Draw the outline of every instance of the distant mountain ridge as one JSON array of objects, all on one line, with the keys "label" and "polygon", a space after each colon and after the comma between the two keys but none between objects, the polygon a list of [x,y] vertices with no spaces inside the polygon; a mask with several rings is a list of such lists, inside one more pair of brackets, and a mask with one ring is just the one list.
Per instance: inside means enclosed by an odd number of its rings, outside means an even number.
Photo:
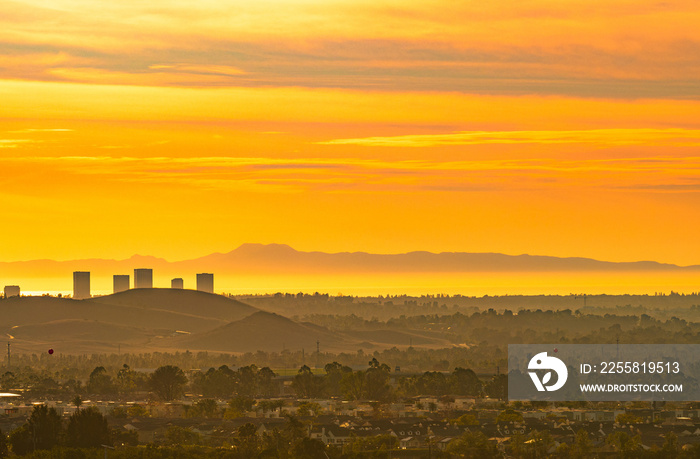
[{"label": "distant mountain ridge", "polygon": [[700,271],[700,265],[681,266],[650,261],[624,262],[611,262],[579,257],[562,257],[527,255],[507,255],[498,253],[436,252],[417,251],[400,254],[375,254],[363,252],[344,252],[334,253],[298,251],[285,244],[257,244],[247,243],[227,253],[214,253],[195,259],[172,262],[157,257],[136,255],[124,260],[93,259],[62,261],[42,260],[11,262],[0,262],[0,277],[59,277],[76,270],[91,270],[97,275],[131,274],[134,268],[150,267],[164,273],[199,272],[213,272],[219,274],[288,274],[311,273],[339,274],[392,273],[503,272],[528,272],[653,271]]}]

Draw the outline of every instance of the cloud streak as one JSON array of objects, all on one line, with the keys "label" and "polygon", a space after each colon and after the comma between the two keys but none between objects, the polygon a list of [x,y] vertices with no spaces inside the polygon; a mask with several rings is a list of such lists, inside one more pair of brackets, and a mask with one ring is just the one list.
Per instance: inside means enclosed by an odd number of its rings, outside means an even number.
[{"label": "cloud streak", "polygon": [[35,141],[28,139],[0,139],[0,148],[16,148],[24,144],[35,142]]},{"label": "cloud streak", "polygon": [[678,129],[594,129],[596,130],[518,131],[468,131],[443,134],[405,135],[381,137],[372,137],[329,140],[317,143],[325,145],[356,145],[376,147],[428,147],[446,145],[520,144],[563,144],[586,143],[615,146],[626,145],[654,145],[658,144],[679,145],[700,145],[700,130]]},{"label": "cloud streak", "polygon": [[556,94],[618,98],[657,97],[696,99],[700,96],[700,83],[694,75],[700,74],[700,5],[685,1],[661,4],[654,1],[567,2],[567,8],[552,0],[537,0],[520,5],[499,1],[477,4],[441,0],[428,6],[408,1],[398,7],[390,2],[309,1],[292,3],[268,1],[245,4],[150,2],[146,4],[128,1],[109,5],[57,0],[48,7],[29,1],[3,2],[0,13],[0,78],[119,85],[202,87],[324,87],[394,91],[453,91],[493,94]]},{"label": "cloud streak", "polygon": [[46,132],[72,132],[73,130],[74,129],[54,128],[27,128],[29,129],[24,129],[11,131],[7,131],[7,132],[12,133],[32,133],[41,132],[39,133]]},{"label": "cloud streak", "polygon": [[596,188],[621,191],[666,192],[696,192],[700,181],[700,157],[672,158],[654,157],[587,160],[559,160],[547,159],[525,160],[440,161],[387,161],[360,159],[286,159],[219,157],[199,158],[173,158],[165,157],[143,158],[100,156],[92,157],[3,157],[0,162],[5,168],[33,166],[38,169],[70,176],[91,176],[103,180],[166,186],[185,186],[210,190],[261,192],[295,192],[307,190],[327,192],[466,192],[571,189]]}]

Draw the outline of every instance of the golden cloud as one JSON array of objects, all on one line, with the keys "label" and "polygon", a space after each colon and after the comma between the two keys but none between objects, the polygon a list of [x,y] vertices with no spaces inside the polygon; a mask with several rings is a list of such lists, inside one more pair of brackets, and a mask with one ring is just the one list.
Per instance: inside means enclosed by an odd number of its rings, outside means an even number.
[{"label": "golden cloud", "polygon": [[642,129],[614,129],[535,131],[468,131],[445,134],[405,135],[396,136],[341,139],[317,142],[326,145],[356,145],[382,147],[428,147],[442,145],[516,144],[530,143],[551,144],[588,143],[607,145],[651,145],[661,143],[675,145],[700,145],[700,130],[676,129]]}]

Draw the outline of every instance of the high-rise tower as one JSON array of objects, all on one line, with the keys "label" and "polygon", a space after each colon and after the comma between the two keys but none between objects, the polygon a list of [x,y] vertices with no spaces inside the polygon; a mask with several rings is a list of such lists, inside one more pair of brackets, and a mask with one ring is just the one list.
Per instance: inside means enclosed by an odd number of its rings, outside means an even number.
[{"label": "high-rise tower", "polygon": [[78,271],[73,272],[73,299],[83,299],[91,297],[90,290],[90,272]]},{"label": "high-rise tower", "polygon": [[212,273],[198,273],[196,276],[197,290],[209,293],[214,293],[214,279]]},{"label": "high-rise tower", "polygon": [[153,288],[153,269],[148,269],[143,268],[139,269],[134,269],[134,288]]},{"label": "high-rise tower", "polygon": [[131,289],[130,288],[130,275],[113,275],[113,293],[117,293]]}]

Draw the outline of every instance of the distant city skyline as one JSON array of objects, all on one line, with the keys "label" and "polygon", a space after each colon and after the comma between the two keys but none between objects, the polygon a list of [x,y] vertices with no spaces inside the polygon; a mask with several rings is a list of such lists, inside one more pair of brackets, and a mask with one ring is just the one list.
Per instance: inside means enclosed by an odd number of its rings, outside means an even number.
[{"label": "distant city skyline", "polygon": [[[93,296],[90,283],[91,271],[75,271],[73,274],[73,292],[72,297],[75,299],[87,299]],[[154,285],[153,280],[153,269],[149,268],[138,268],[134,270],[134,289],[168,288],[163,286]],[[196,273],[196,290],[208,293],[214,293],[214,273]],[[112,276],[113,282],[113,288],[111,293],[120,293],[131,289],[129,275],[115,275]],[[20,295],[20,287],[16,285],[6,285],[3,292],[5,298]],[[184,282],[182,278],[175,278],[171,280],[170,288],[175,289],[184,289]],[[104,294],[103,290],[95,293],[99,295]]]},{"label": "distant city skyline", "polygon": [[[187,288],[219,293],[322,292],[332,294],[342,293],[357,295],[403,294],[438,294],[489,295],[586,293],[591,294],[618,294],[625,293],[648,294],[677,292],[690,293],[700,291],[700,265],[686,267],[650,262],[617,263],[583,258],[564,258],[530,255],[513,256],[501,254],[412,252],[404,254],[337,253],[303,252],[282,244],[245,244],[230,252],[210,254],[196,259],[170,262],[162,258],[140,256],[122,260],[108,260],[92,259],[67,261],[0,263],[0,278],[7,284],[18,284],[27,295],[47,292],[69,294],[65,270],[90,270],[93,294],[108,294],[129,287],[129,276],[113,273],[134,271],[135,277],[143,275],[145,284],[134,283],[134,288]],[[216,273],[216,287],[207,278],[206,272]]]}]

